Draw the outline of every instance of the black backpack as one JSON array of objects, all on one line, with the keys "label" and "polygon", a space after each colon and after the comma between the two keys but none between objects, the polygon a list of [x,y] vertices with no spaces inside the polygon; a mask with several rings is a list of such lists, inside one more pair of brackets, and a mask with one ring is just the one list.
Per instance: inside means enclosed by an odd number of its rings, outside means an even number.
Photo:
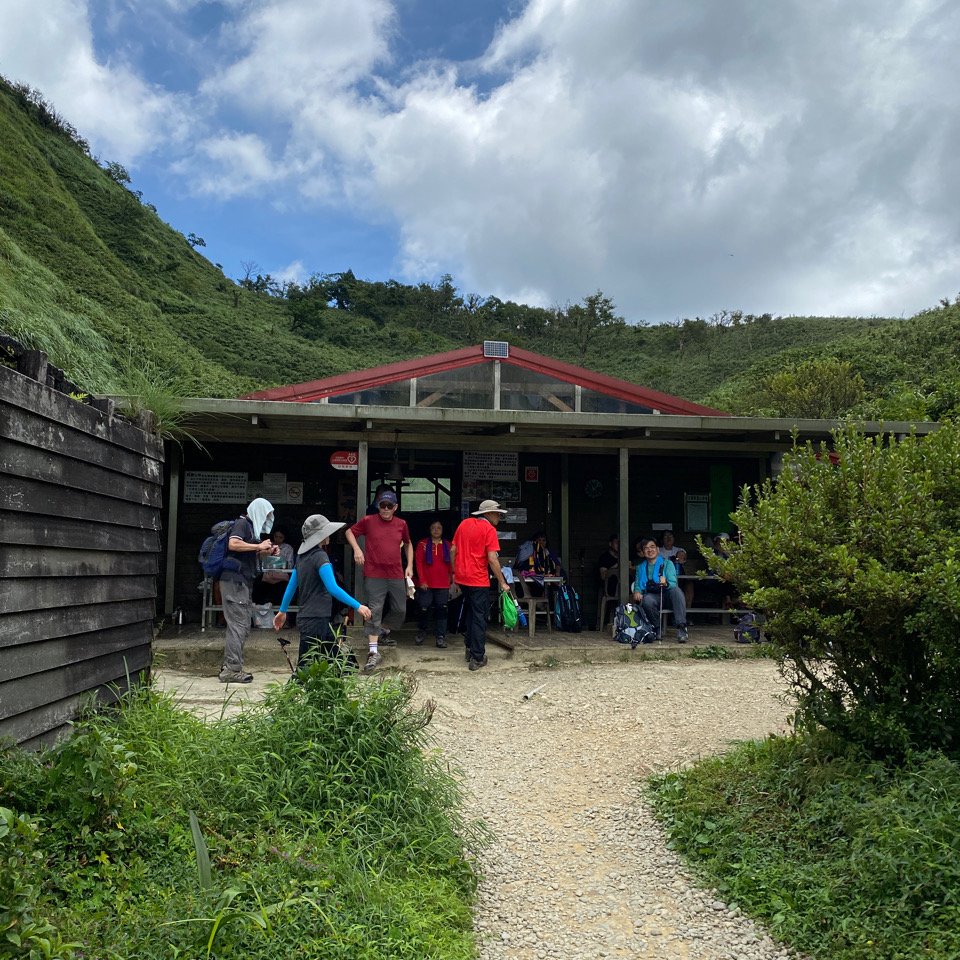
[{"label": "black backpack", "polygon": [[554,619],[556,628],[562,631],[578,633],[583,629],[579,594],[572,588],[563,583],[557,587],[554,605]]},{"label": "black backpack", "polygon": [[223,572],[227,571],[238,572],[240,568],[239,560],[228,555],[228,547],[229,539],[235,520],[226,520],[215,523],[211,528],[211,534],[204,540],[198,555],[198,560],[203,570],[205,576],[215,580],[220,578]]},{"label": "black backpack", "polygon": [[760,621],[756,614],[752,612],[746,612],[737,620],[734,629],[734,638],[737,643],[761,643],[761,636]]},{"label": "black backpack", "polygon": [[630,644],[632,649],[641,644],[647,644],[655,642],[658,637],[658,633],[641,604],[618,604],[614,618],[614,638],[617,643]]}]

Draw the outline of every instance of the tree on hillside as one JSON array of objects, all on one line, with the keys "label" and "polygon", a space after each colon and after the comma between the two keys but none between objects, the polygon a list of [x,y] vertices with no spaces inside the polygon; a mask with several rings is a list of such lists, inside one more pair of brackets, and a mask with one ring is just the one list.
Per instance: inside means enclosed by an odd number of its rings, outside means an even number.
[{"label": "tree on hillside", "polygon": [[585,363],[588,350],[598,331],[604,328],[624,324],[624,319],[616,314],[613,301],[598,290],[593,294],[584,298],[579,304],[569,306],[564,310],[557,310],[555,318],[555,328],[561,340],[569,344],[575,354],[580,365]]},{"label": "tree on hillside", "polygon": [[757,397],[758,405],[780,417],[815,418],[833,419],[843,416],[863,399],[865,391],[864,381],[851,363],[828,357],[803,362],[792,368],[778,371],[768,376],[761,382]]}]

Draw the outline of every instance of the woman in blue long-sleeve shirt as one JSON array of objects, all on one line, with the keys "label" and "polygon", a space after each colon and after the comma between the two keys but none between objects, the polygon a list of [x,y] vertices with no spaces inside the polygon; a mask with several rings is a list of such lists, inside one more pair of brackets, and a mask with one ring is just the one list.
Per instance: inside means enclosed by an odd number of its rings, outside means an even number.
[{"label": "woman in blue long-sleeve shirt", "polygon": [[[278,612],[274,619],[274,628],[279,631],[286,622],[286,612],[299,587],[300,600],[297,624],[300,634],[298,669],[302,667],[312,653],[336,661],[344,658],[338,639],[331,627],[333,600],[337,600],[357,611],[365,620],[370,618],[371,611],[339,586],[336,582],[333,568],[326,551],[331,535],[346,525],[341,522],[332,522],[322,515],[310,515],[302,526],[303,542],[298,551],[296,566],[291,575]],[[349,662],[357,663],[349,650],[346,657]]]}]

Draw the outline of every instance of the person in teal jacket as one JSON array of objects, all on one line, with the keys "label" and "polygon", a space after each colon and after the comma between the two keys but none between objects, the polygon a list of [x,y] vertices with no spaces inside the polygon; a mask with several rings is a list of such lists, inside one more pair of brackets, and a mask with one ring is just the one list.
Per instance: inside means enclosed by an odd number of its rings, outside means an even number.
[{"label": "person in teal jacket", "polygon": [[303,542],[299,548],[296,566],[291,575],[278,612],[274,619],[274,628],[279,631],[285,624],[288,608],[299,587],[300,600],[297,624],[300,634],[298,669],[302,668],[311,655],[319,655],[335,662],[345,661],[356,667],[356,660],[351,650],[342,651],[338,639],[331,626],[334,599],[357,611],[365,620],[371,618],[371,611],[341,588],[336,582],[333,568],[326,551],[331,535],[345,526],[343,522],[332,522],[322,515],[310,515],[302,526]]},{"label": "person in teal jacket", "polygon": [[677,642],[682,643],[687,642],[686,606],[683,592],[679,588],[676,569],[672,561],[661,556],[656,541],[648,538],[641,543],[643,559],[638,562],[633,587],[633,597],[635,602],[641,603],[651,622],[659,626],[662,601],[666,601],[672,610],[677,629]]}]

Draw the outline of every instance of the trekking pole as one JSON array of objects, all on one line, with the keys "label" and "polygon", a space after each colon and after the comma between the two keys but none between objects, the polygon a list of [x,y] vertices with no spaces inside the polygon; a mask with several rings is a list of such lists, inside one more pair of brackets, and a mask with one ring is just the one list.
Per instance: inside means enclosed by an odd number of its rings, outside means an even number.
[{"label": "trekking pole", "polygon": [[658,634],[658,639],[660,644],[663,645],[663,639],[662,635],[664,627],[663,598],[663,584],[660,582],[660,598],[659,611]]},{"label": "trekking pole", "polygon": [[289,645],[290,641],[283,637],[278,637],[278,642],[283,652],[286,659],[292,675],[295,675],[295,669],[286,649]]}]

